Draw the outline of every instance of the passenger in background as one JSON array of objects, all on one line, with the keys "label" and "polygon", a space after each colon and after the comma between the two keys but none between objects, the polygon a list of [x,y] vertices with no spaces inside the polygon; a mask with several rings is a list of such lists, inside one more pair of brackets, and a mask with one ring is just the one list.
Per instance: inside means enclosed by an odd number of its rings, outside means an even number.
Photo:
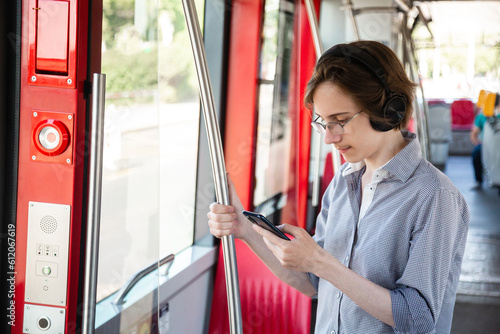
[{"label": "passenger in background", "polygon": [[[470,134],[471,141],[475,146],[472,153],[472,160],[473,164],[476,183],[472,190],[482,190],[483,174],[484,168],[483,161],[488,161],[488,156],[483,157],[483,146],[484,128],[488,120],[488,118],[482,110],[476,115],[473,128]],[[490,110],[490,117],[497,117],[498,122],[500,118],[500,115]],[[489,171],[491,179],[491,175],[495,169]],[[498,189],[498,193],[500,196],[500,186]],[[497,179],[496,175],[492,179]],[[494,143],[490,143],[490,145],[494,145]],[[492,166],[488,167],[492,169]]]},{"label": "passenger in background", "polygon": [[415,85],[408,78],[396,55],[385,45],[371,40],[335,45],[321,56],[307,87],[304,102],[320,116],[312,122],[313,127],[324,134],[325,143],[334,145],[347,161],[333,179],[324,195],[313,238],[302,228],[285,224],[279,228],[294,237],[291,241],[284,240],[268,231],[250,223],[242,214],[243,207],[230,181],[231,207],[213,203],[208,214],[211,233],[218,237],[231,234],[245,242],[278,278],[307,295],[319,295],[315,333],[449,333],[468,228],[469,212],[463,197],[447,177],[422,157],[420,145],[414,134],[404,130],[411,116]]},{"label": "passenger in background", "polygon": [[474,122],[473,128],[470,134],[470,139],[474,146],[472,154],[472,159],[474,170],[474,174],[476,183],[472,190],[482,190],[483,174],[483,169],[481,152],[482,132],[487,119],[480,110],[476,116]]}]

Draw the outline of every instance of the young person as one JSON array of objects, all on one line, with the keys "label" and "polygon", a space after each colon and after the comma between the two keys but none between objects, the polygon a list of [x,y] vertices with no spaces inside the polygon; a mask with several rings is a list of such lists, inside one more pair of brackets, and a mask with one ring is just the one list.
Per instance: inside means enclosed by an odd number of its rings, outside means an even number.
[{"label": "young person", "polygon": [[318,295],[316,333],[449,333],[468,227],[469,213],[464,199],[448,178],[423,158],[415,134],[403,130],[411,117],[414,87],[395,54],[381,43],[369,41],[335,45],[322,55],[307,86],[304,102],[320,116],[311,125],[324,134],[325,143],[334,145],[347,161],[332,181],[324,195],[314,238],[301,228],[285,224],[279,228],[294,237],[292,241],[286,241],[251,223],[240,213],[244,209],[230,181],[231,207],[213,203],[208,214],[211,233],[218,237],[231,234],[244,241],[278,278],[309,296]]}]

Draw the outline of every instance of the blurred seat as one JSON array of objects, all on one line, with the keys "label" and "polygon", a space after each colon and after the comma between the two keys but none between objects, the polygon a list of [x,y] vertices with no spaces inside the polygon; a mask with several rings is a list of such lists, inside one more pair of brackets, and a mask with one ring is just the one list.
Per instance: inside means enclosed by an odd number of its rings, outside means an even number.
[{"label": "blurred seat", "polygon": [[470,139],[470,132],[473,126],[475,115],[474,103],[467,99],[453,101],[451,105],[451,118],[452,140],[450,144],[449,151],[449,155],[470,155],[474,147]]},{"label": "blurred seat", "polygon": [[451,132],[451,126],[450,105],[443,102],[439,103],[435,103],[429,104],[429,134],[431,154],[431,163],[443,171],[448,158],[449,146],[452,137]]},{"label": "blurred seat", "polygon": [[455,100],[451,105],[451,110],[452,130],[471,130],[474,122],[475,112],[474,108],[474,104],[469,100]]}]

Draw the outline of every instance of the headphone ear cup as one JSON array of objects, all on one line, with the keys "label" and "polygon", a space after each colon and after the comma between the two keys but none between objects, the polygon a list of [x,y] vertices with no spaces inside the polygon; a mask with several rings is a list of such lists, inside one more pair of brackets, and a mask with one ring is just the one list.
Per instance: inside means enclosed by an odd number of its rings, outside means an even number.
[{"label": "headphone ear cup", "polygon": [[372,120],[370,120],[371,126],[377,131],[385,132],[390,130],[394,128],[390,125],[386,123],[378,122],[376,122]]},{"label": "headphone ear cup", "polygon": [[395,126],[399,124],[403,120],[406,113],[406,100],[404,96],[400,95],[394,95],[389,98],[385,104],[384,113],[384,117],[391,120],[391,121]]},{"label": "headphone ear cup", "polygon": [[375,130],[385,132],[393,129],[400,124],[403,120],[406,113],[406,98],[402,95],[392,95],[386,102],[383,108],[383,116],[386,122],[379,122],[371,121],[371,125]]}]

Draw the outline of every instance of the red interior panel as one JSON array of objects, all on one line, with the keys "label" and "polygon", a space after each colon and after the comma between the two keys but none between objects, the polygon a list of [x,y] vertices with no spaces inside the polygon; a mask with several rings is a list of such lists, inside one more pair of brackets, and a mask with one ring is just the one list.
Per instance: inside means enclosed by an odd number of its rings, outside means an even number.
[{"label": "red interior panel", "polygon": [[28,30],[26,35],[28,40],[28,74],[26,80],[28,85],[63,88],[76,88],[77,82],[76,72],[77,64],[77,26],[78,0],[25,0],[29,3],[26,7],[26,14],[29,24],[26,25]]},{"label": "red interior panel", "polygon": [[[311,299],[279,280],[243,242],[236,240],[235,245],[237,257],[241,304],[243,333],[265,334],[274,333],[301,334],[310,332],[311,317]],[[212,310],[209,333],[229,333],[229,319],[222,253],[220,251],[213,296],[214,305],[219,302]]]},{"label": "red interior panel", "polygon": [[69,8],[69,1],[57,1],[39,0],[38,5],[36,45],[36,72],[40,73],[44,72],[58,74],[67,74],[68,68]]}]

